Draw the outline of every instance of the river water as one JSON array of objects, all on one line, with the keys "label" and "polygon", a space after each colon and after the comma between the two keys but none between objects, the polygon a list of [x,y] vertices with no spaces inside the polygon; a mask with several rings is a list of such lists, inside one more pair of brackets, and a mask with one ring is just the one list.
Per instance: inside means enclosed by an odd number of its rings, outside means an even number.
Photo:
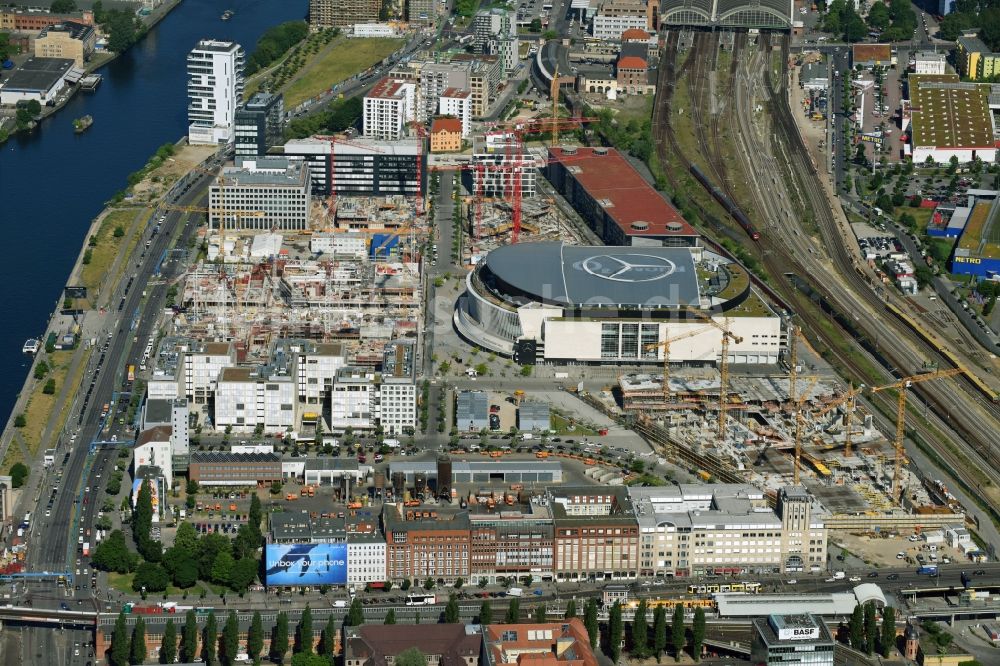
[{"label": "river water", "polygon": [[[0,228],[5,235],[0,271],[6,314],[0,318],[0,415],[8,414],[22,386],[29,363],[20,351],[25,338],[40,336],[53,309],[61,304],[61,293],[92,219],[102,210],[105,201],[126,185],[126,175],[139,169],[160,144],[176,141],[186,133],[186,53],[202,38],[237,40],[250,53],[259,36],[268,28],[282,22],[305,17],[309,0],[185,0],[128,52],[100,70],[104,79],[96,93],[78,92],[72,100],[31,135],[13,138],[0,148]],[[91,114],[95,124],[82,135],[73,134],[72,119]],[[234,9],[234,17],[225,23],[219,19],[225,9]]]}]

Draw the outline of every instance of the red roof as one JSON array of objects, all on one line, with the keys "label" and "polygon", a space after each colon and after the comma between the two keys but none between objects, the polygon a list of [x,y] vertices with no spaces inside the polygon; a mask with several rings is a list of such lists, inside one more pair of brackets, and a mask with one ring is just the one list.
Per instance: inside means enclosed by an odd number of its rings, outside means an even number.
[{"label": "red roof", "polygon": [[650,41],[650,35],[644,30],[636,28],[632,28],[623,32],[621,36],[621,41],[625,41],[636,40],[646,42]]},{"label": "red roof", "polygon": [[398,97],[401,87],[409,82],[404,80],[385,77],[376,83],[375,85],[366,96],[372,98],[394,98]]},{"label": "red roof", "polygon": [[452,98],[464,98],[471,97],[471,91],[466,89],[462,89],[454,87],[450,87],[445,89],[441,96],[441,97]]},{"label": "red roof", "polygon": [[618,69],[632,69],[643,70],[647,69],[647,63],[643,58],[636,56],[627,56],[618,60]]},{"label": "red roof", "polygon": [[612,148],[592,148],[580,147],[573,149],[550,148],[549,152],[552,159],[563,164],[569,174],[595,201],[608,203],[602,206],[605,213],[615,221],[625,235],[649,237],[654,236],[697,236],[696,232],[674,207],[644,179],[619,152]]},{"label": "red roof", "polygon": [[432,121],[431,134],[444,132],[455,133],[462,133],[462,124],[461,120],[454,118],[437,118]]}]

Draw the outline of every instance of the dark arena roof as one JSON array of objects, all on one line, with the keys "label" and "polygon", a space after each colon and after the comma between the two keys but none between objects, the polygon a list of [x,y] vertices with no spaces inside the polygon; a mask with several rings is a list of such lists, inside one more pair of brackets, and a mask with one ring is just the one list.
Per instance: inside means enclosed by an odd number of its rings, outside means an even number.
[{"label": "dark arena roof", "polygon": [[539,302],[560,306],[583,306],[620,305],[643,308],[699,307],[699,289],[692,254],[688,248],[653,247],[571,246],[560,242],[535,242],[499,247],[488,254],[476,271],[482,284],[498,298],[517,305]]},{"label": "dark arena roof", "polygon": [[661,22],[667,25],[736,27],[782,29],[790,29],[793,21],[794,5],[793,0],[761,0],[757,3],[750,0],[665,0]]}]

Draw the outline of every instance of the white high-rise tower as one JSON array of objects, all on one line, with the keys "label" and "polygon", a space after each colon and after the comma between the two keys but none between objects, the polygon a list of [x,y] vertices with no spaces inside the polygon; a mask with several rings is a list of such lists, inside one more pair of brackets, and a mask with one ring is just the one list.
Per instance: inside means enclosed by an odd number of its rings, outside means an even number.
[{"label": "white high-rise tower", "polygon": [[231,141],[236,110],[243,101],[245,53],[238,43],[212,40],[201,40],[187,56],[188,90],[189,144],[213,144]]}]

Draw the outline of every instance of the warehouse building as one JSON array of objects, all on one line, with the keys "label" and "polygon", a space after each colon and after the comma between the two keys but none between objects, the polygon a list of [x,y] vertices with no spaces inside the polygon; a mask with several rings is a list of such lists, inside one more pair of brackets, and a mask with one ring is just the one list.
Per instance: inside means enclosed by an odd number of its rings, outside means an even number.
[{"label": "warehouse building", "polygon": [[938,163],[947,163],[954,156],[963,164],[978,159],[989,164],[996,161],[996,126],[990,104],[991,85],[961,82],[958,75],[914,75],[909,76],[909,99],[902,102],[902,131],[910,134],[908,149],[915,164],[922,164],[929,159]]},{"label": "warehouse building", "polygon": [[[563,472],[561,463],[557,461],[516,461],[500,459],[480,462],[452,461],[452,483],[496,483],[500,484],[521,483],[561,483],[563,479]],[[429,485],[435,486],[438,476],[438,467],[435,461],[420,462],[401,461],[389,463],[389,478],[393,478],[396,473],[403,474],[408,485],[412,485],[417,475],[423,475]]]},{"label": "warehouse building", "polygon": [[200,486],[244,486],[265,485],[282,480],[282,465],[280,455],[272,453],[193,452],[191,456],[188,472],[190,480],[196,481]]},{"label": "warehouse building", "polygon": [[970,275],[978,279],[994,279],[1000,275],[1000,207],[995,200],[981,200],[975,204],[958,241],[955,246],[951,260],[951,272],[960,275]]},{"label": "warehouse building", "polygon": [[97,34],[92,25],[71,21],[66,21],[45,27],[34,40],[34,56],[44,58],[69,58],[73,60],[76,67],[83,68],[93,53],[97,38]]},{"label": "warehouse building", "polygon": [[0,104],[13,106],[22,101],[38,101],[42,106],[54,101],[66,85],[66,78],[75,65],[71,58],[42,58],[34,57],[27,60],[11,74],[0,86]]},{"label": "warehouse building", "polygon": [[730,362],[770,365],[776,363],[783,343],[780,319],[753,290],[746,271],[718,256],[685,247],[574,247],[560,242],[538,242],[504,246],[491,251],[466,278],[466,290],[457,302],[453,323],[469,342],[529,365],[539,362],[636,363],[663,363],[662,348],[652,345],[688,332],[692,335],[669,346],[670,361],[707,365],[716,364],[722,351],[722,327],[742,339],[728,346]]},{"label": "warehouse building", "polygon": [[237,158],[235,167],[226,167],[209,188],[209,226],[218,229],[223,223],[226,229],[261,230],[305,230],[310,228],[312,193],[309,166],[300,161],[279,157],[261,157],[257,158]]},{"label": "warehouse building", "polygon": [[534,402],[522,402],[517,409],[518,429],[525,432],[536,431],[548,431],[551,427],[551,417],[548,403]]},{"label": "warehouse building", "polygon": [[456,397],[456,427],[460,430],[478,432],[489,427],[489,397],[484,391],[458,391]]},{"label": "warehouse building", "polygon": [[550,162],[545,170],[547,178],[577,211],[595,233],[608,245],[678,246],[692,247],[697,245],[698,235],[675,208],[646,181],[617,150],[610,148],[561,147],[549,149]]}]

